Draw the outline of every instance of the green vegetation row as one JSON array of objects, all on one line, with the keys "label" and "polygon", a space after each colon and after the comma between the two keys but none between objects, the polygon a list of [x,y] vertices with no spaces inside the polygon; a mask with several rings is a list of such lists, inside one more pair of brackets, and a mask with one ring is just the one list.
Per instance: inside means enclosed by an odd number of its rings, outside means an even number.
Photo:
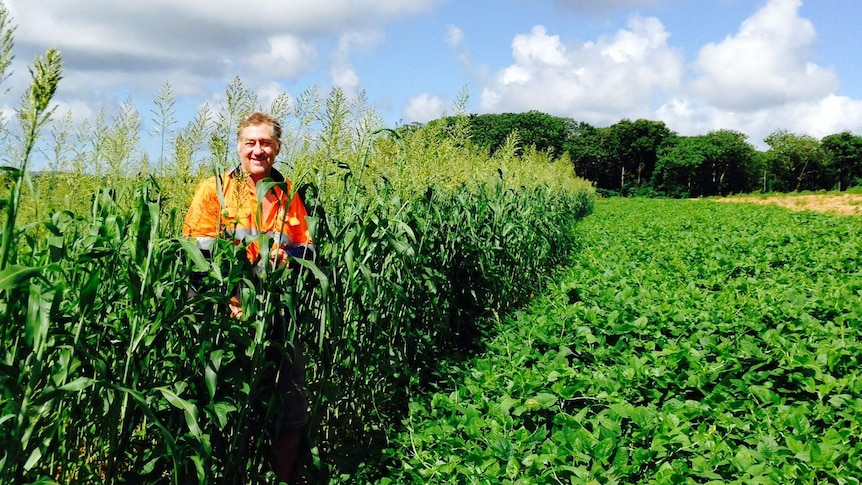
[{"label": "green vegetation row", "polygon": [[[53,50],[34,62],[32,85],[18,111],[21,148],[6,154],[16,163],[3,167],[3,239],[0,277],[0,483],[261,483],[269,481],[270,440],[261,433],[260,407],[277,413],[262,382],[268,355],[285,349],[271,334],[297,335],[305,351],[311,413],[302,465],[306,481],[324,483],[349,478],[363,462],[368,469],[405,414],[408,399],[425,385],[438,361],[472,351],[488,315],[522,304],[545,278],[576,249],[575,223],[593,209],[594,192],[587,182],[574,178],[571,167],[532,149],[521,150],[514,139],[493,156],[470,145],[465,124],[448,133],[425,129],[404,136],[374,127],[373,118],[335,89],[325,100],[311,96],[288,104],[283,96],[265,108],[238,80],[227,87],[225,107],[204,108],[192,124],[169,137],[160,170],[135,161],[137,114],[127,106],[112,124],[102,118],[82,132],[81,145],[53,135],[59,155],[74,145],[74,169],[31,175],[31,156],[45,147],[40,132],[52,128],[50,101],[61,78],[61,54]],[[246,112],[260,107],[278,115],[290,127],[279,169],[295,180],[308,206],[319,260],[276,270],[251,283],[243,248],[224,241],[207,262],[192,243],[176,236],[190,194],[199,178],[233,166],[234,123]],[[244,284],[242,321],[227,317],[225,296]],[[191,270],[205,272],[210,290],[188,296],[188,277]],[[280,308],[289,315],[287,328],[273,328]]]},{"label": "green vegetation row", "polygon": [[[625,119],[606,127],[595,127],[587,123],[531,111],[522,113],[470,115],[469,124],[473,143],[492,151],[503,145],[506,138],[516,131],[524,146],[534,146],[541,151],[548,151],[570,160],[577,174],[593,182],[603,195],[627,195],[689,197],[724,195],[734,193],[845,190],[849,187],[862,185],[862,136],[847,131],[826,136],[820,139],[783,130],[774,131],[764,141],[768,146],[767,151],[759,151],[749,141],[747,135],[730,128],[692,136],[681,136],[662,122],[640,119],[633,121]],[[432,124],[454,124],[455,118],[433,121]]]},{"label": "green vegetation row", "polygon": [[405,429],[390,448],[390,473],[376,483],[647,484],[854,484],[862,478],[862,262],[862,218],[787,211],[776,207],[685,201],[614,198],[597,202],[596,211],[578,226],[582,246],[566,274],[529,308],[501,319],[483,354],[442,371],[452,377],[439,383],[436,393],[413,400]]}]

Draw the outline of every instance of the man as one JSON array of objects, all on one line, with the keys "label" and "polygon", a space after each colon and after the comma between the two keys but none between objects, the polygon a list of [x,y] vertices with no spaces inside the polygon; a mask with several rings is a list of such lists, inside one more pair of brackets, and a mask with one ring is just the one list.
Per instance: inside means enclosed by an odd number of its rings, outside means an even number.
[{"label": "man", "polygon": [[[299,196],[290,197],[291,185],[273,166],[281,147],[282,126],[274,117],[256,111],[240,122],[237,132],[237,151],[240,162],[238,167],[217,177],[212,177],[199,184],[184,221],[183,236],[194,239],[205,254],[209,253],[216,238],[231,237],[238,243],[247,242],[246,254],[250,262],[255,265],[255,273],[265,272],[275,266],[288,264],[289,256],[313,259],[314,249],[306,222],[306,209]],[[280,364],[276,386],[284,401],[284,415],[275,440],[276,456],[276,473],[280,481],[289,482],[295,465],[301,430],[307,423],[307,401],[302,389],[304,382],[304,368],[299,348],[295,344],[293,355]],[[253,237],[268,234],[273,240],[269,261],[262,260],[261,253],[265,253]],[[257,184],[265,180],[285,183],[286,188],[277,186],[267,191],[263,200],[258,201]],[[235,293],[229,300],[230,315],[235,318],[242,318],[242,304]]]}]

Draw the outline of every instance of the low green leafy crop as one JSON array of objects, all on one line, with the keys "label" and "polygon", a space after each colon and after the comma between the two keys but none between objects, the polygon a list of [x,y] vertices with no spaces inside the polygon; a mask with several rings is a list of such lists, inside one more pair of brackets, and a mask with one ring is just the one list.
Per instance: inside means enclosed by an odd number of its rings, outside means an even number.
[{"label": "low green leafy crop", "polygon": [[502,320],[482,357],[445,369],[450,376],[430,397],[413,400],[404,431],[390,449],[390,474],[377,483],[645,483],[806,483],[858,484],[862,475],[862,261],[862,219],[786,211],[778,208],[702,201],[610,200],[598,202],[595,213],[582,222],[583,249],[559,284],[528,309]]}]

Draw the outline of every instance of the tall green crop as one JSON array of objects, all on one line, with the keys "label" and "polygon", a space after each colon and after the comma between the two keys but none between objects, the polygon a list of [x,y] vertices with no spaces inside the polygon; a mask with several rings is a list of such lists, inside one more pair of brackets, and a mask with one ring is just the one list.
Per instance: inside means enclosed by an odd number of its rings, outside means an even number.
[{"label": "tall green crop", "polygon": [[[259,413],[278,413],[264,379],[270,355],[285,351],[287,342],[271,340],[273,332],[297,337],[306,354],[311,417],[302,464],[307,480],[322,483],[376,473],[380,451],[407,410],[408,399],[432,380],[437,363],[471,353],[487,329],[487,317],[527,302],[578,246],[572,225],[592,210],[593,192],[587,183],[574,178],[569,165],[530,150],[520,154],[515,141],[493,156],[471,146],[463,134],[426,129],[411,133],[380,129],[370,108],[335,89],[324,102],[312,91],[292,106],[280,97],[269,107],[286,120],[283,171],[293,179],[310,212],[309,224],[320,256],[315,262],[293,261],[291,269],[273,269],[263,278],[251,279],[243,245],[220,240],[210,261],[189,241],[177,237],[183,214],[198,178],[230,167],[234,121],[247,110],[260,108],[257,98],[236,79],[227,89],[225,106],[203,109],[191,124],[174,132],[173,151],[163,150],[158,174],[148,175],[146,160],[136,160],[140,117],[128,103],[113,119],[103,112],[91,123],[55,125],[53,155],[72,171],[29,178],[28,160],[51,111],[48,102],[59,79],[59,55],[52,51],[34,67],[34,86],[21,111],[23,139],[20,166],[6,169],[0,288],[0,419],[0,483],[245,483],[271,480],[272,447]],[[242,288],[244,319],[228,318],[225,297]],[[188,292],[190,272],[204,273],[205,287],[193,295]],[[163,136],[168,132],[171,99],[163,99],[161,115]],[[143,174],[133,178],[118,167],[137,166]]]},{"label": "tall green crop", "polygon": [[[61,76],[61,58],[56,50],[48,50],[44,58],[37,58],[31,70],[31,84],[25,95],[18,113],[23,134],[21,152],[17,155],[18,167],[3,167],[12,182],[8,198],[3,200],[2,209],[6,212],[0,245],[0,291],[6,301],[2,309],[3,316],[21,314],[22,309],[26,318],[16,321],[25,331],[8,335],[9,323],[4,322],[1,342],[7,343],[3,365],[28,375],[21,377],[0,379],[3,384],[18,391],[14,393],[6,389],[0,399],[0,421],[9,421],[6,450],[0,460],[0,477],[8,477],[19,481],[27,468],[32,467],[52,438],[51,422],[46,428],[39,421],[48,417],[56,395],[55,389],[62,389],[66,384],[62,381],[46,386],[51,370],[43,358],[49,345],[50,308],[59,301],[61,289],[38,277],[39,268],[18,264],[17,217],[23,187],[29,181],[27,166],[40,131],[50,118],[50,104]],[[4,39],[9,39],[6,10],[2,9],[0,24]],[[10,40],[2,45],[5,51],[0,57],[7,60],[11,46]],[[8,62],[4,60],[1,67],[8,67]],[[18,368],[20,360],[24,365]]]}]

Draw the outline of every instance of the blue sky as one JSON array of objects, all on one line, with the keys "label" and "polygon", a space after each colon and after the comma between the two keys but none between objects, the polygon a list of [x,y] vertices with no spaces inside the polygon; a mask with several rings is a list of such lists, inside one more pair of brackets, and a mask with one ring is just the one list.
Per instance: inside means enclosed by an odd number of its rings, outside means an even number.
[{"label": "blue sky", "polygon": [[77,120],[92,119],[103,108],[109,114],[130,97],[147,124],[157,91],[168,81],[178,99],[178,120],[188,120],[203,103],[218,105],[229,82],[237,76],[264,99],[282,91],[294,97],[315,85],[324,93],[336,84],[351,96],[363,91],[387,125],[426,121],[452,112],[459,91],[469,94],[468,113],[522,112],[533,109],[604,127],[625,118],[660,120],[682,135],[696,135],[719,129],[744,131],[755,146],[765,148],[763,139],[777,129],[820,137],[847,130],[862,135],[862,71],[857,51],[862,41],[857,24],[862,15],[862,3],[857,0],[418,0],[329,0],[325,1],[207,0],[5,0],[17,27],[13,75],[5,84],[11,90],[1,101],[6,111],[18,103],[16,90],[26,85],[27,63],[53,45],[61,50],[65,60],[64,77],[56,98],[60,114],[69,110]]}]

